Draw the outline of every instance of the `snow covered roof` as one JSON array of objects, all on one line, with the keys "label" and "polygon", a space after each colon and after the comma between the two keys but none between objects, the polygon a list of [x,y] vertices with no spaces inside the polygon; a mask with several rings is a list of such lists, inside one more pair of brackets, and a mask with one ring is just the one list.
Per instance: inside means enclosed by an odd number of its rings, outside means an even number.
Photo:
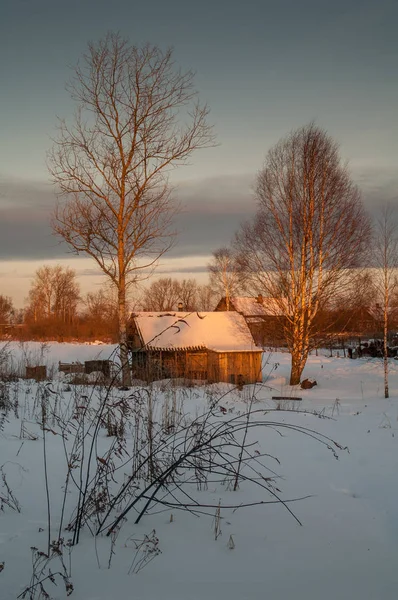
[{"label": "snow covered roof", "polygon": [[281,302],[284,299],[278,299],[259,296],[261,297],[231,297],[231,303],[236,311],[245,316],[280,316],[284,314],[281,309]]},{"label": "snow covered roof", "polygon": [[155,349],[172,350],[201,349],[208,349],[221,352],[252,351],[262,351],[255,344],[249,329],[243,317],[236,312],[173,312],[140,312],[132,314],[142,341],[146,348]]}]

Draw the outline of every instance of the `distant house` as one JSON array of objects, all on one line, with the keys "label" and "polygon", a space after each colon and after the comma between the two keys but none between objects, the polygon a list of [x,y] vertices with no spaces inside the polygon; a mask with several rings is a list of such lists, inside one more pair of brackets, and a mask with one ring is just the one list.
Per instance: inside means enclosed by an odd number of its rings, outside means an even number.
[{"label": "distant house", "polygon": [[[235,311],[243,316],[252,334],[255,343],[260,346],[271,345],[279,345],[284,342],[284,337],[285,311],[281,305],[281,301],[274,298],[263,297],[261,294],[256,297],[231,297],[229,300],[229,311]],[[227,304],[225,296],[216,307],[214,311],[227,311]]]},{"label": "distant house", "polygon": [[[343,307],[332,314],[333,324],[332,331],[345,335],[345,337],[354,337],[359,338],[363,337],[380,338],[383,336],[383,307],[377,303],[368,307],[362,306],[346,309]],[[398,312],[395,306],[388,308],[388,323],[390,331],[396,330]]]},{"label": "distant house", "polygon": [[131,315],[129,342],[131,351],[133,375],[146,380],[174,377],[184,377],[197,380],[206,380],[210,382],[227,382],[235,384],[261,382],[261,367],[262,349],[256,346],[244,318],[236,312],[191,312],[138,312]]}]

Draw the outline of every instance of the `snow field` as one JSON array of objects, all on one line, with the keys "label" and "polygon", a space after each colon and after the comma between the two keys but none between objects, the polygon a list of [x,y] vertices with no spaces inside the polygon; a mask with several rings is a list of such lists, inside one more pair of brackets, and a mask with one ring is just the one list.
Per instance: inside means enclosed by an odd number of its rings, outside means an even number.
[{"label": "snow field", "polygon": [[[263,385],[256,388],[252,419],[276,425],[251,429],[247,437],[253,452],[271,454],[265,463],[283,500],[311,496],[288,505],[301,523],[301,527],[281,503],[228,510],[225,506],[272,500],[273,496],[249,481],[242,481],[235,492],[213,475],[205,490],[187,482],[185,491],[199,502],[215,506],[220,502],[220,535],[214,540],[216,508],[204,509],[198,516],[158,504],[152,506],[136,526],[134,510],[129,513],[112,548],[110,537],[92,535],[87,527],[83,528],[79,543],[71,551],[71,579],[74,589],[71,597],[79,600],[144,599],[255,599],[264,597],[306,599],[389,600],[397,597],[398,589],[398,477],[398,364],[391,360],[390,399],[383,399],[383,365],[375,360],[353,360],[311,355],[303,376],[317,379],[318,385],[309,391],[288,387],[289,355],[282,353],[264,354]],[[13,600],[27,588],[32,574],[32,546],[46,551],[48,524],[43,463],[43,431],[40,425],[40,395],[47,384],[19,380],[8,383],[8,396],[12,405],[0,429],[0,460],[7,482],[20,505],[21,513],[4,504],[0,516],[0,562],[5,562],[0,577],[0,599]],[[164,407],[174,400],[177,408],[189,421],[208,410],[209,402],[220,397],[215,421],[227,420],[246,412],[253,387],[247,386],[241,394],[227,385],[171,389],[164,382],[153,391],[155,421],[164,419]],[[67,469],[63,439],[59,434],[59,424],[49,416],[46,435],[48,476],[51,510],[51,539],[57,538]],[[116,347],[51,343],[45,356],[49,364],[108,357]],[[71,387],[65,380],[57,379],[50,384],[49,405],[56,414],[70,417],[83,396],[92,394],[92,387]],[[144,557],[144,545],[137,552],[137,542],[155,530],[161,552],[137,573],[129,572],[133,563]],[[308,428],[341,444],[334,453],[311,437],[280,424]],[[64,526],[69,522],[76,504],[77,488],[71,484],[66,499]],[[96,456],[103,456],[114,440],[102,427],[95,450]],[[66,589],[58,578],[56,586],[49,582],[45,588],[52,598],[66,598]],[[16,344],[8,348],[17,364],[24,362],[21,347]],[[128,463],[116,472],[115,480],[120,483],[132,470]],[[291,396],[278,411],[273,395]],[[126,426],[126,447],[131,451],[134,440]],[[40,347],[27,343],[24,352],[40,352]],[[54,573],[59,567],[56,558],[50,565]],[[8,496],[0,480],[0,496]],[[74,439],[70,433],[66,445],[69,449]],[[125,399],[131,392],[114,392]],[[72,535],[62,527],[65,541]],[[69,549],[63,552],[68,565]],[[236,547],[229,548],[230,535]]]}]

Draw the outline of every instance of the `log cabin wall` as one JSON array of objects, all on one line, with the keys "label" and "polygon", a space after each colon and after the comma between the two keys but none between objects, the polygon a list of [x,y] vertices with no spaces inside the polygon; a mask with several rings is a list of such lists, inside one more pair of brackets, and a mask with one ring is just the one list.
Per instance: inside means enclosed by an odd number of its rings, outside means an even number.
[{"label": "log cabin wall", "polygon": [[151,381],[168,378],[183,378],[206,381],[208,377],[208,367],[207,352],[202,350],[152,350],[144,351],[132,352],[132,368],[134,377],[140,379],[147,381]]},{"label": "log cabin wall", "polygon": [[239,382],[246,384],[260,382],[262,381],[261,364],[262,352],[208,352],[208,377],[209,381],[214,382],[220,381],[235,384]]}]

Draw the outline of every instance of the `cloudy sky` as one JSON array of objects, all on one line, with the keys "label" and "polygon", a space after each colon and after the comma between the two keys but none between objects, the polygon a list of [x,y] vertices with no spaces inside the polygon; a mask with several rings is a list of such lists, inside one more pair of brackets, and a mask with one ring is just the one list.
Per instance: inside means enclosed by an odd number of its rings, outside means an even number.
[{"label": "cloudy sky", "polygon": [[373,209],[384,200],[398,200],[398,39],[396,33],[398,2],[394,0],[206,0],[195,2],[188,0],[152,0],[148,2],[122,0],[0,0],[0,294],[13,296],[17,306],[23,306],[34,270],[45,262],[68,264],[77,270],[84,292],[101,281],[92,261],[76,259],[52,234],[48,222],[55,198],[44,162],[57,118],[73,114],[73,104],[64,88],[72,67],[84,52],[88,41],[100,39],[108,30],[117,30],[137,45],[148,41],[163,48],[173,46],[177,63],[186,69],[193,68],[201,98],[209,104],[219,146],[193,155],[190,166],[179,169],[173,177],[183,209],[176,226],[180,233],[175,249],[163,259],[159,273],[203,279],[210,252],[229,241],[240,222],[256,210],[251,187],[268,149],[284,134],[314,119],[340,143],[342,156],[349,161],[352,174],[362,190],[366,204]]}]

